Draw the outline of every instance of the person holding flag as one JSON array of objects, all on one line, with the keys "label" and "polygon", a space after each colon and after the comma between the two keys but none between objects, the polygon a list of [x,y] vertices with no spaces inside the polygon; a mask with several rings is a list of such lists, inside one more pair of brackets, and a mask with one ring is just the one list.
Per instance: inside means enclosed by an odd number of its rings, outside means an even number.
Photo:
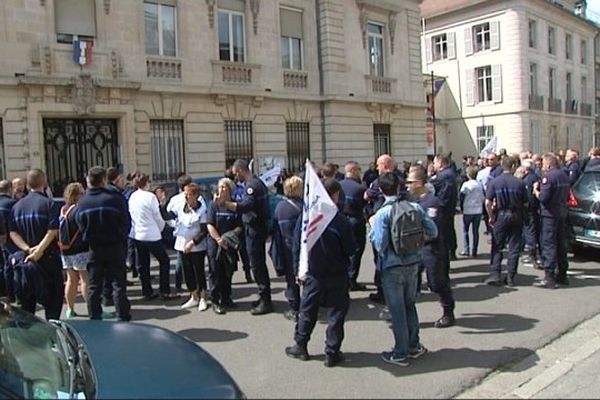
[{"label": "person holding flag", "polygon": [[329,178],[321,182],[307,159],[304,189],[304,206],[302,214],[296,225],[294,245],[294,265],[302,291],[298,319],[295,328],[295,344],[285,349],[286,354],[290,357],[308,361],[307,345],[317,320],[320,306],[330,307],[328,318],[328,327],[326,333],[324,366],[331,367],[337,365],[343,358],[340,349],[344,336],[344,324],[349,305],[348,287],[349,283],[348,272],[351,257],[356,251],[357,247],[349,221],[337,208],[341,186],[337,180]]}]

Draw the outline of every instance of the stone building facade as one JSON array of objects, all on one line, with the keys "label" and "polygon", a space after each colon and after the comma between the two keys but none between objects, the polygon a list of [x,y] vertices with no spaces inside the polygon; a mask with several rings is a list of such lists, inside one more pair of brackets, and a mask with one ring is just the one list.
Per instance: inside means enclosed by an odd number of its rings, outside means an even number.
[{"label": "stone building facade", "polygon": [[417,159],[425,157],[424,109],[425,105],[421,73],[419,1],[413,0],[7,0],[0,3],[0,122],[2,142],[2,176],[12,177],[36,166],[48,171],[52,189],[59,192],[68,180],[81,180],[90,165],[120,165],[125,172],[136,170],[148,172],[155,182],[174,180],[182,170],[196,177],[221,175],[227,164],[237,157],[256,159],[263,166],[276,161],[291,169],[298,169],[308,156],[319,164],[324,160],[342,164],[351,158],[365,165],[381,152],[388,152],[400,159]]}]

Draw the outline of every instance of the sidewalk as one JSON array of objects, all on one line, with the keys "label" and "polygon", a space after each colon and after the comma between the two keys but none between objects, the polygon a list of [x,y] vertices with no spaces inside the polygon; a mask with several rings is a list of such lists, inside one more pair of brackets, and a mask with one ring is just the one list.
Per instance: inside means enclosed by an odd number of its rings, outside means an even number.
[{"label": "sidewalk", "polygon": [[598,373],[600,366],[600,313],[594,317],[576,326],[571,330],[524,359],[505,369],[496,371],[489,375],[479,384],[467,390],[456,397],[460,399],[477,398],[498,398],[519,399],[542,398],[600,398],[600,387],[597,383]]}]

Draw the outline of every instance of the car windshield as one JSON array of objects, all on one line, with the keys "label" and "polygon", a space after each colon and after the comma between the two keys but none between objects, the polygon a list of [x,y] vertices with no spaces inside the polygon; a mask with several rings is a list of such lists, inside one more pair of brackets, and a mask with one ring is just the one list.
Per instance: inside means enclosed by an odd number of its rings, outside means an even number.
[{"label": "car windshield", "polygon": [[0,397],[17,398],[60,398],[62,394],[68,394],[71,381],[71,377],[64,346],[61,341],[57,328],[48,323],[20,310],[0,302]]},{"label": "car windshield", "polygon": [[585,172],[575,186],[574,189],[575,194],[583,199],[587,200],[600,201],[600,172]]}]

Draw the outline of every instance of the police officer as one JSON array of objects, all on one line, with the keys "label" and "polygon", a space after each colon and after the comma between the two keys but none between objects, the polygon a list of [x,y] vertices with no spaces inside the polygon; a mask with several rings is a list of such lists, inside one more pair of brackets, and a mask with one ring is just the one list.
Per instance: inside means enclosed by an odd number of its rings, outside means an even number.
[{"label": "police officer", "polygon": [[527,211],[527,218],[523,230],[524,248],[527,256],[523,259],[524,263],[532,264],[536,268],[541,268],[538,262],[539,256],[539,242],[540,210],[539,200],[534,194],[534,188],[541,180],[535,171],[535,167],[531,159],[524,159],[521,166],[524,175],[522,178],[525,184],[528,200],[529,207]]},{"label": "police officer", "polygon": [[89,284],[88,311],[91,319],[100,320],[103,316],[101,302],[101,296],[102,288],[105,277],[112,282],[113,290],[113,300],[119,321],[127,321],[131,320],[130,305],[127,295],[126,275],[127,271],[125,262],[127,250],[125,246],[131,226],[131,221],[125,197],[106,188],[107,182],[106,172],[104,168],[95,165],[88,172],[87,177],[88,189],[78,204],[76,220],[84,240],[89,243],[90,251],[90,258],[88,266]]},{"label": "police officer", "polygon": [[[64,293],[63,274],[56,241],[58,226],[59,209],[57,204],[46,196],[45,191],[47,185],[46,174],[37,168],[28,172],[27,177],[27,182],[30,192],[13,206],[9,226],[11,240],[18,249],[29,255],[24,260],[37,262],[46,273],[44,284],[46,288],[47,297],[45,307],[45,315],[47,319],[59,319],[61,313]],[[27,311],[35,313],[37,301],[41,303],[42,299],[37,299],[33,293],[20,299],[22,308]]]},{"label": "police officer", "polygon": [[489,153],[486,157],[486,161],[487,161],[489,168],[490,166],[489,180],[493,179],[499,176],[503,173],[503,169],[499,162],[499,157],[494,153]]},{"label": "police officer", "polygon": [[[458,199],[456,175],[450,165],[450,160],[448,156],[444,154],[440,154],[435,157],[434,162],[434,167],[436,174],[430,181],[434,188],[436,197],[441,201],[441,206],[445,220],[443,224],[445,231],[438,234],[445,238],[444,242],[446,246],[446,250],[449,254],[446,263],[446,267],[449,272],[450,268],[450,260],[456,260],[456,237],[454,233],[454,216]],[[451,241],[454,236],[454,243]]]},{"label": "police officer", "polygon": [[244,227],[246,246],[253,275],[258,287],[259,299],[252,304],[251,315],[260,315],[269,313],[273,311],[271,296],[270,280],[266,264],[266,257],[265,244],[267,236],[268,190],[264,183],[251,172],[245,160],[238,159],[233,163],[232,171],[237,180],[244,183],[244,193],[241,201],[235,202],[216,196],[217,204],[225,204],[227,209],[241,213]]},{"label": "police officer", "polygon": [[353,160],[345,164],[345,179],[341,180],[340,184],[345,197],[342,212],[348,219],[351,225],[355,240],[357,243],[357,253],[352,256],[349,271],[350,284],[349,289],[352,291],[366,290],[366,286],[357,282],[362,257],[366,243],[366,222],[364,216],[364,209],[366,202],[364,199],[365,187],[361,182],[361,170],[359,164]]},{"label": "police officer", "polygon": [[0,282],[3,282],[4,296],[5,294],[10,302],[15,302],[12,266],[8,262],[8,257],[9,253],[17,250],[8,237],[9,229],[8,225],[10,220],[11,211],[17,200],[13,198],[11,181],[7,180],[2,180],[0,183],[0,215],[1,213],[4,221],[4,229],[7,236],[6,243],[0,247]]},{"label": "police officer", "polygon": [[559,167],[558,159],[554,154],[548,153],[543,156],[543,167],[544,174],[541,184],[536,186],[534,193],[541,203],[541,233],[543,253],[542,258],[545,274],[544,279],[534,285],[546,288],[555,288],[557,283],[568,285],[567,274],[568,265],[566,247],[567,217],[567,203],[570,185],[568,176]]},{"label": "police officer", "polygon": [[[300,283],[303,287],[298,321],[295,328],[295,344],[285,349],[286,354],[290,357],[304,360],[308,359],[307,345],[318,318],[319,306],[330,307],[328,318],[328,326],[326,331],[325,366],[332,367],[342,361],[340,349],[344,335],[344,323],[349,305],[348,280],[348,266],[350,257],[356,253],[356,245],[350,224],[346,217],[338,211],[308,254],[308,273],[302,279]],[[322,183],[333,202],[337,204],[341,186],[335,179],[329,178]],[[294,265],[297,272],[299,262],[301,223],[296,226],[294,245]]]},{"label": "police officer", "polygon": [[443,311],[443,315],[433,324],[437,328],[442,328],[454,325],[455,321],[454,311],[455,302],[450,285],[450,277],[446,265],[449,254],[445,249],[444,243],[446,239],[443,235],[448,229],[444,225],[448,220],[444,213],[441,201],[425,187],[427,173],[424,167],[417,165],[410,168],[406,182],[412,201],[418,203],[435,223],[438,231],[438,236],[434,239],[426,242],[422,250],[422,265],[426,271],[428,285],[434,293],[438,294]]},{"label": "police officer", "polygon": [[[245,275],[246,283],[254,283],[251,273],[250,263],[246,247],[245,235],[242,229],[242,232],[239,237],[240,241],[239,252],[239,257],[242,263],[242,268]],[[236,181],[236,180],[231,168],[228,168],[225,173],[225,177],[231,179],[235,184],[235,189],[231,196],[233,201],[237,202],[241,201],[244,195],[244,184]]]},{"label": "police officer", "polygon": [[488,183],[485,206],[490,217],[490,223],[493,227],[491,256],[490,275],[484,282],[489,285],[498,286],[502,284],[501,273],[502,251],[504,247],[508,242],[508,255],[506,284],[512,287],[515,283],[521,244],[522,230],[525,217],[524,211],[528,203],[525,184],[522,180],[513,175],[516,170],[517,162],[515,158],[507,156],[502,159],[503,174],[492,180]]},{"label": "police officer", "polygon": [[581,168],[578,159],[578,151],[571,149],[567,149],[565,157],[565,171],[568,176],[571,187],[578,179],[581,174]]}]

